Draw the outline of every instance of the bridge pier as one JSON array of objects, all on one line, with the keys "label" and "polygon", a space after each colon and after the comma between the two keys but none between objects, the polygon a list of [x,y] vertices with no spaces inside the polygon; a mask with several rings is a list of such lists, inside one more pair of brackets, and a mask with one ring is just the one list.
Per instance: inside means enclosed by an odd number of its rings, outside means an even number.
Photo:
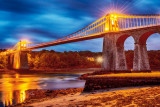
[{"label": "bridge pier", "polygon": [[7,60],[8,58],[8,63],[7,67],[8,69],[12,69],[13,67],[14,56],[15,55],[11,54],[6,56],[8,56]]},{"label": "bridge pier", "polygon": [[103,57],[102,70],[110,72],[123,72],[128,71],[128,70],[126,62],[125,54],[124,50],[124,46],[120,45],[118,45],[116,44],[117,40],[117,34],[107,34],[104,36],[103,43]]},{"label": "bridge pier", "polygon": [[125,53],[124,48],[124,46],[116,46],[116,70],[123,71],[124,71],[128,70],[127,65]]},{"label": "bridge pier", "polygon": [[28,62],[27,51],[19,51],[14,53],[9,55],[8,58],[8,67],[9,69],[24,70],[28,70],[29,69]]},{"label": "bridge pier", "polygon": [[133,72],[151,72],[151,70],[148,57],[146,44],[135,43],[134,56],[133,68]]}]

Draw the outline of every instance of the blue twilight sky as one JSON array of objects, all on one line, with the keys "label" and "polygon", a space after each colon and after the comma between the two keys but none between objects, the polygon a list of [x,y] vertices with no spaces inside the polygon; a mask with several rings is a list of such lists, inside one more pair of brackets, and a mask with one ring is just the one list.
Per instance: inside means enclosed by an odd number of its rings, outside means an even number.
[{"label": "blue twilight sky", "polygon": [[[32,42],[37,43],[46,42],[54,40],[62,37],[72,33],[90,24],[111,11],[111,7],[115,11],[119,11],[120,13],[131,14],[160,14],[160,0],[0,0],[0,37],[1,41],[0,44],[0,48],[9,48],[13,46],[20,40],[26,39]],[[49,47],[44,49],[52,49],[58,51],[83,51],[87,50],[94,51],[102,51],[103,38],[98,39],[90,40],[73,43],[56,46]],[[159,41],[160,41],[160,34],[154,34],[148,39],[147,43],[149,49],[160,49]],[[132,38],[128,38],[125,43],[125,49],[133,49],[134,42]]]}]

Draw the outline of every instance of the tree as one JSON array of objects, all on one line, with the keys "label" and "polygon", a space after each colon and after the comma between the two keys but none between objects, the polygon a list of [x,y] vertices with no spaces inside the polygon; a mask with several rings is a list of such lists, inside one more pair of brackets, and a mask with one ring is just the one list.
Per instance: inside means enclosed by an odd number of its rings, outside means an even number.
[{"label": "tree", "polygon": [[39,68],[40,66],[40,59],[38,55],[36,55],[34,60],[33,64],[35,68]]}]

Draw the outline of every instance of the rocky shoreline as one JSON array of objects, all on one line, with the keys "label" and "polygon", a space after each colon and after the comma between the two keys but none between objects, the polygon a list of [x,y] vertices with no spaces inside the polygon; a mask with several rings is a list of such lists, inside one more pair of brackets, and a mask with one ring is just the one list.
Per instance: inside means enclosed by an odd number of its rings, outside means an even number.
[{"label": "rocky shoreline", "polygon": [[[155,100],[154,102],[153,100],[154,106],[160,105],[160,103],[156,103],[158,101],[160,102],[160,97],[159,93],[157,98],[154,93],[154,92],[158,93],[160,88],[160,87],[149,87],[140,89],[142,88],[133,89],[132,93],[130,95],[130,89],[123,90],[123,92],[121,95],[122,90],[112,91],[114,92],[108,92],[111,88],[115,88],[115,86],[106,88],[104,84],[105,84],[109,81],[105,79],[107,74],[114,74],[112,73],[103,71],[99,72],[100,71],[95,71],[95,72],[87,74],[82,75],[79,79],[85,79],[91,81],[87,83],[86,84],[88,89],[82,88],[58,89],[60,90],[45,90],[31,89],[26,91],[25,100],[23,103],[17,104],[12,107],[32,106],[35,107],[39,107],[42,103],[46,106],[53,107],[71,107],[69,106],[74,107],[81,106],[85,107],[89,105],[90,106],[104,106],[109,105],[118,106],[118,104],[122,105],[123,106],[129,105],[130,106],[136,105],[137,106],[141,105],[141,104],[137,102],[137,98],[142,97],[142,105],[146,106],[144,100],[148,100],[144,98],[146,98],[150,99],[150,94]],[[133,86],[131,83],[125,80],[130,80],[130,78],[128,79],[125,77],[121,77],[119,76],[117,80],[113,77],[108,78],[113,84],[114,82],[117,87],[117,83],[118,85],[122,86],[126,82],[128,84],[127,86]],[[142,86],[147,80],[151,83],[148,85],[152,85],[153,81],[152,81],[147,77],[143,78],[140,78],[143,83],[142,82]],[[159,76],[158,79],[154,77],[153,79],[156,81],[156,85],[159,84],[159,78],[160,80]],[[137,84],[140,80],[136,79],[137,81],[132,81]],[[98,89],[97,93],[92,92],[92,90],[94,91]],[[148,104],[152,103],[152,100],[149,100]],[[123,84],[118,84],[119,80]],[[123,102],[128,102],[128,103],[124,105]],[[97,88],[97,84],[101,85]],[[101,89],[105,90],[102,93]],[[149,89],[152,93],[148,92]],[[143,90],[144,91],[139,91],[139,90]],[[148,96],[144,95],[147,94]],[[140,85],[141,87],[141,82]],[[137,86],[136,84],[135,87]],[[84,92],[85,89],[85,94]],[[127,96],[125,95],[128,94]],[[136,96],[133,95],[135,94]]]},{"label": "rocky shoreline", "polygon": [[58,97],[67,95],[71,94],[72,95],[77,93],[81,93],[83,90],[83,88],[68,88],[70,89],[66,89],[50,90],[44,90],[34,89],[30,89],[26,91],[25,92],[25,97],[26,95],[25,100],[23,103],[18,103],[20,104],[13,105],[13,107],[19,107],[23,106],[27,104],[36,103],[34,102],[39,102],[51,99]]},{"label": "rocky shoreline", "polygon": [[[113,90],[109,91],[109,90],[100,91],[96,93],[87,93],[85,94],[81,93],[69,95],[56,97],[48,100],[44,101],[35,102],[30,104],[26,104],[23,106],[30,107],[42,107],[40,106],[47,107],[89,107],[98,107],[96,106],[103,107],[120,107],[124,106],[131,107],[159,107],[160,105],[160,87],[158,86],[156,87],[149,87],[130,89],[126,89],[122,90],[120,89],[115,91]],[[19,106],[20,107],[23,105]],[[18,107],[17,105],[16,107]]]},{"label": "rocky shoreline", "polygon": [[116,72],[111,71],[107,71],[99,70],[100,71],[95,71],[91,73],[87,73],[80,76],[78,79],[85,80],[86,80],[88,76],[99,75],[107,74],[120,73],[125,73],[123,72],[127,73],[131,73],[131,71],[120,71],[118,72],[114,71]]}]

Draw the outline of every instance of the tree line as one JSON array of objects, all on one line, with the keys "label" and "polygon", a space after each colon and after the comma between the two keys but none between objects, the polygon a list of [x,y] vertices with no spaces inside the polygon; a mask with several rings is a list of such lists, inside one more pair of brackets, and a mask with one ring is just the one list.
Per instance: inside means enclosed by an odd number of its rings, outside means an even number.
[{"label": "tree line", "polygon": [[[53,50],[47,51],[49,50],[44,50],[40,51],[32,51],[28,52],[28,59],[29,67],[31,68],[35,68],[39,69],[44,68],[96,68],[101,67],[101,63],[96,60],[98,57],[102,56],[102,52],[81,51],[77,52],[77,51],[72,52],[74,51],[65,52],[67,51],[61,52],[57,52]],[[151,67],[152,68],[160,68],[160,50],[156,50],[158,51],[148,51],[148,55]],[[127,51],[125,51],[125,52],[127,63],[128,68],[133,68],[133,62],[134,52],[131,50]],[[7,66],[7,56],[0,56],[0,68],[6,68]],[[88,60],[88,58],[92,58],[95,60]],[[4,51],[5,50],[0,50],[0,51]]]},{"label": "tree line", "polygon": [[96,53],[88,51],[72,52],[74,51],[65,52],[67,51],[63,52],[56,52],[52,50],[51,51],[45,50],[41,50],[43,51],[32,51],[28,53],[28,57],[29,67],[34,68],[87,68],[96,67],[100,67],[100,63],[98,63],[95,61],[91,61],[86,58],[89,57],[95,57],[95,58],[100,54],[102,53]]},{"label": "tree line", "polygon": [[[148,54],[149,62],[152,69],[156,68],[160,68],[160,50],[152,50],[147,52]],[[126,56],[127,64],[128,68],[131,68],[129,69],[133,68],[133,61],[134,55],[134,51],[130,50],[125,52]]]}]

